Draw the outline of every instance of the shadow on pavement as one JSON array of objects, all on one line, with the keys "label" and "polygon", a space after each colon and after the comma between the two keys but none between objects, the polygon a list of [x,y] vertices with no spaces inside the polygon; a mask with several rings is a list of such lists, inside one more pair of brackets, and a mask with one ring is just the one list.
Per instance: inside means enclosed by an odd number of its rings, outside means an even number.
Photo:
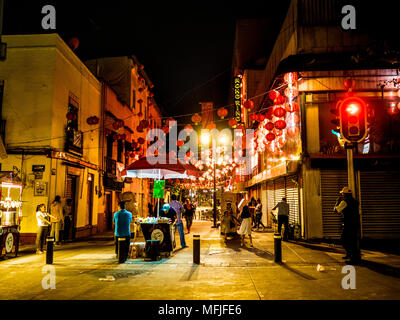
[{"label": "shadow on pavement", "polygon": [[358,264],[358,266],[366,267],[367,268],[378,273],[379,273],[390,276],[400,278],[400,269],[392,266],[376,262],[369,260],[361,260]]},{"label": "shadow on pavement", "polygon": [[285,264],[286,263],[281,262],[280,263],[276,263],[291,272],[294,273],[307,280],[317,280],[317,279],[302,272],[292,268]]}]

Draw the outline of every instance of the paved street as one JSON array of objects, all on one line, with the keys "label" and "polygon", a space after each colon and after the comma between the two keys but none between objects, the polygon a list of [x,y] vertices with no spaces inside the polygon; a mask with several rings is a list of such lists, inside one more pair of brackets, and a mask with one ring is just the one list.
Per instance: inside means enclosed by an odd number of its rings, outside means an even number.
[{"label": "paved street", "polygon": [[[65,299],[79,300],[116,299],[152,300],[177,299],[228,299],[237,300],[248,299],[252,300],[267,299],[400,299],[400,279],[379,273],[362,266],[356,268],[356,289],[343,290],[341,285],[342,279],[345,275],[341,273],[344,264],[339,253],[314,250],[292,243],[283,243],[283,265],[276,264],[273,260],[273,233],[254,232],[254,248],[241,248],[239,240],[233,240],[226,245],[219,237],[218,232],[210,227],[211,223],[207,221],[195,221],[191,234],[186,236],[189,248],[178,250],[170,257],[156,262],[147,262],[142,259],[132,259],[123,264],[118,264],[115,257],[112,240],[96,239],[68,244],[55,248],[54,261],[56,276],[56,289],[42,289],[42,279],[47,275],[41,272],[45,264],[45,255],[23,254],[19,257],[0,261],[0,287],[8,289],[0,292],[0,299],[26,299],[30,300]],[[201,265],[192,265],[192,233],[201,235]],[[324,271],[317,271],[317,264],[323,265]],[[111,276],[112,281],[99,281]]]}]

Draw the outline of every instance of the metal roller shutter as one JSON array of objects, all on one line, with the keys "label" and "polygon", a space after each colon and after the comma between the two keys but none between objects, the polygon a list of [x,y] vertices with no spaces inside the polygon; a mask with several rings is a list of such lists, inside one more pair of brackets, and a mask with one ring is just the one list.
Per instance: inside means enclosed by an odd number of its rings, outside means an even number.
[{"label": "metal roller shutter", "polygon": [[72,192],[73,188],[72,186],[73,180],[71,176],[69,175],[67,175],[66,184],[66,188],[65,195],[66,199],[72,199],[73,197]]},{"label": "metal roller shutter", "polygon": [[283,176],[282,178],[276,179],[274,182],[275,199],[274,204],[275,202],[275,205],[284,197],[286,196],[285,187],[285,179]]},{"label": "metal roller shutter", "polygon": [[290,176],[286,177],[286,193],[287,201],[289,205],[289,224],[300,224],[299,209],[299,194],[298,187],[296,183],[297,179],[297,176],[293,175],[294,176]]},{"label": "metal roller shutter", "polygon": [[274,192],[274,186],[273,181],[268,181],[267,184],[267,210],[268,214],[269,224],[272,225],[272,220],[271,222],[272,217],[271,215],[272,209],[275,205]]},{"label": "metal roller shutter", "polygon": [[400,238],[400,198],[399,194],[400,188],[400,172],[367,171],[369,172],[360,172],[361,197],[362,223],[363,238]]},{"label": "metal roller shutter", "polygon": [[336,239],[340,238],[341,234],[341,217],[339,214],[335,214],[333,210],[336,200],[339,195],[342,188],[348,184],[347,175],[347,171],[343,170],[321,170],[321,190],[322,212],[323,236],[325,238],[329,238]]}]

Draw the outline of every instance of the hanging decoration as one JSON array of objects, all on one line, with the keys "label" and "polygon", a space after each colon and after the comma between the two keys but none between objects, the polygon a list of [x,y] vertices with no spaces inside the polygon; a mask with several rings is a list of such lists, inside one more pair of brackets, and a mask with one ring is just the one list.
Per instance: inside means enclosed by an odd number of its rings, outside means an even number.
[{"label": "hanging decoration", "polygon": [[192,126],[191,125],[187,125],[184,127],[184,131],[186,131],[188,133],[192,132],[194,130]]},{"label": "hanging decoration", "polygon": [[192,122],[196,125],[201,122],[202,118],[197,112],[196,114],[194,114],[191,118]]},{"label": "hanging decoration", "polygon": [[228,123],[231,127],[235,127],[238,123],[236,119],[232,118],[228,121]]},{"label": "hanging decoration", "polygon": [[76,113],[72,112],[68,112],[66,115],[67,119],[71,121],[74,120],[78,119],[77,118],[77,117]]},{"label": "hanging decoration", "polygon": [[219,108],[217,112],[218,116],[222,119],[224,119],[228,114],[228,110],[225,108]]},{"label": "hanging decoration", "polygon": [[107,136],[111,135],[112,131],[111,129],[107,128],[104,129],[104,134]]},{"label": "hanging decoration", "polygon": [[96,116],[92,116],[88,118],[86,119],[88,120],[86,120],[89,125],[94,125],[99,123],[99,118]]},{"label": "hanging decoration", "polygon": [[249,117],[251,121],[256,121],[257,119],[257,114],[253,113],[252,114],[251,113]]},{"label": "hanging decoration", "polygon": [[182,147],[184,145],[184,141],[180,140],[179,141],[178,139],[177,144],[178,147]]},{"label": "hanging decoration", "polygon": [[254,107],[254,102],[251,100],[246,100],[244,103],[244,107],[249,110],[253,109]]},{"label": "hanging decoration", "polygon": [[143,145],[145,143],[145,139],[143,137],[139,137],[137,141],[140,145]]},{"label": "hanging decoration", "polygon": [[286,110],[283,108],[279,106],[275,108],[273,112],[274,115],[279,118],[284,117],[286,113]]},{"label": "hanging decoration", "polygon": [[212,122],[213,123],[209,123],[206,127],[206,129],[211,130],[216,129],[216,124]]}]

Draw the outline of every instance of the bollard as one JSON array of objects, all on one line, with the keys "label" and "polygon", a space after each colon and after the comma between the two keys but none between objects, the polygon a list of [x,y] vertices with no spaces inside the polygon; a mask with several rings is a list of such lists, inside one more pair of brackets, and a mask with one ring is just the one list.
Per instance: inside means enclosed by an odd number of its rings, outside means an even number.
[{"label": "bollard", "polygon": [[200,264],[200,235],[193,235],[193,263],[198,264]]},{"label": "bollard", "polygon": [[275,233],[274,236],[274,254],[275,262],[282,262],[282,248],[281,244],[282,238],[280,234]]},{"label": "bollard", "polygon": [[126,239],[124,238],[119,237],[118,240],[118,262],[120,263],[124,263],[126,259],[125,257],[126,253],[126,249],[125,247],[126,243]]},{"label": "bollard", "polygon": [[47,246],[46,257],[46,264],[52,264],[53,262],[53,254],[54,238],[52,237],[47,237],[47,241],[46,242]]}]

